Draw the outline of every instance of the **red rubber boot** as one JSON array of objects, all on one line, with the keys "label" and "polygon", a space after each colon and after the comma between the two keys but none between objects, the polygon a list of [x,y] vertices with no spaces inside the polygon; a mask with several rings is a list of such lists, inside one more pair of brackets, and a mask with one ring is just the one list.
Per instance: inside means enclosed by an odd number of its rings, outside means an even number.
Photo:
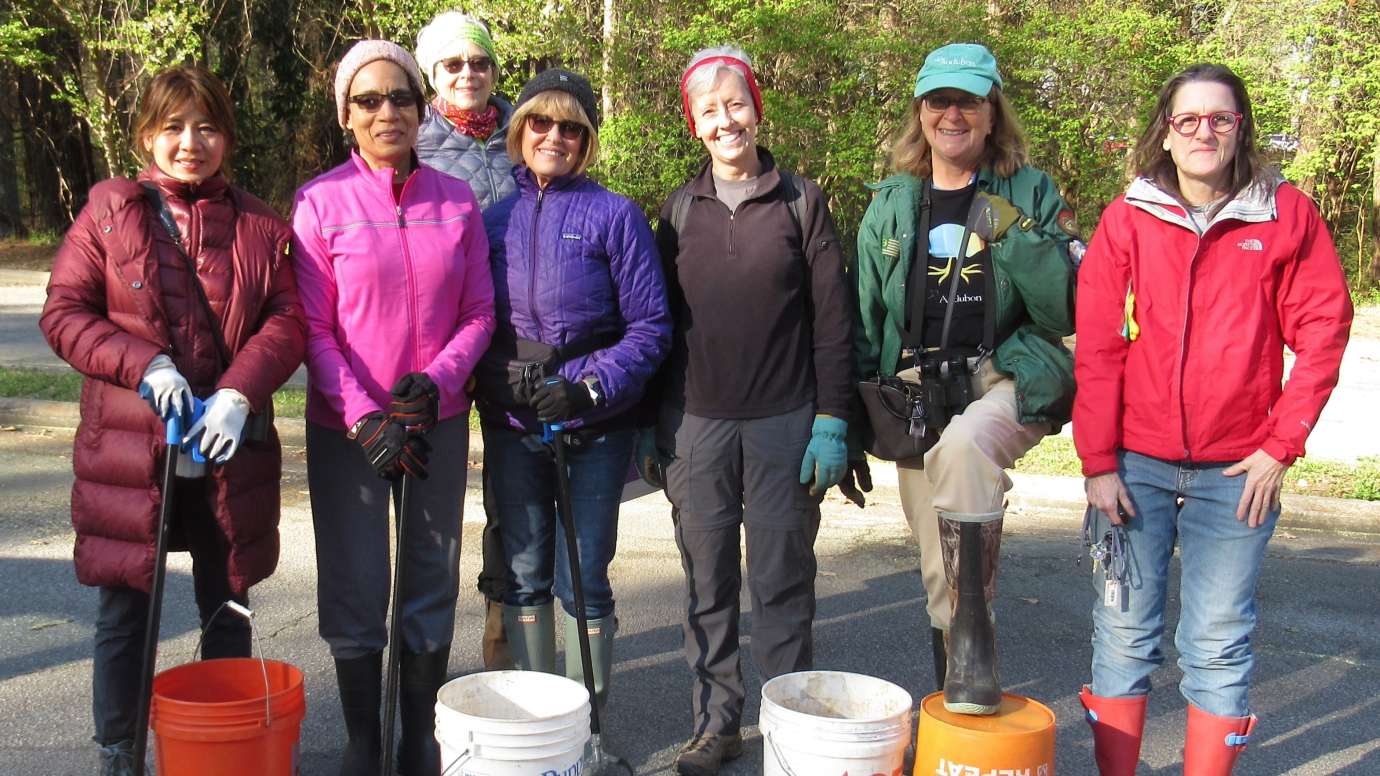
[{"label": "red rubber boot", "polygon": [[1257,722],[1255,715],[1244,717],[1225,717],[1213,715],[1189,703],[1184,753],[1184,776],[1228,776],[1231,772],[1238,755],[1244,749]]},{"label": "red rubber boot", "polygon": [[1080,694],[1080,700],[1086,711],[1086,718],[1093,732],[1097,767],[1101,776],[1134,776],[1141,746],[1148,696],[1128,698],[1108,698],[1095,695],[1086,684]]}]

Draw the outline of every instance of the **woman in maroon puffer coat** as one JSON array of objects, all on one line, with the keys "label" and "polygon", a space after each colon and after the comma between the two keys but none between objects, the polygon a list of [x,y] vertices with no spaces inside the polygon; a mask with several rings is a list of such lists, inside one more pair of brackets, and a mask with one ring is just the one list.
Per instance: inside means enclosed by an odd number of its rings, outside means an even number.
[{"label": "woman in maroon puffer coat", "polygon": [[[40,327],[54,351],[85,376],[73,460],[72,520],[76,531],[75,562],[79,582],[101,588],[95,640],[93,708],[104,773],[122,774],[132,767],[130,752],[156,546],[165,419],[176,413],[189,420],[192,395],[207,403],[188,438],[206,453],[206,464],[179,453],[170,546],[192,552],[196,599],[204,629],[225,600],[247,603],[247,589],[273,572],[278,558],[280,447],[272,426],[254,422],[304,358],[305,323],[287,253],[291,232],[286,222],[264,203],[229,184],[224,174],[235,140],[233,110],[224,86],[205,69],[178,67],[159,73],[144,96],[134,136],[150,164],[133,180],[116,177],[96,185],[55,258]],[[202,652],[204,658],[250,655],[248,623],[226,612],[209,623]],[[176,228],[180,248],[155,211],[161,198]]]}]

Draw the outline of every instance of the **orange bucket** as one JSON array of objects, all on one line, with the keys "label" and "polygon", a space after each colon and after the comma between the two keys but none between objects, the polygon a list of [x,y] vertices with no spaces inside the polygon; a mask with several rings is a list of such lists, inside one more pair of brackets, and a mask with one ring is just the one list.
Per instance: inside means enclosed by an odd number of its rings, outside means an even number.
[{"label": "orange bucket", "polygon": [[163,671],[154,677],[150,724],[155,736],[155,760],[158,776],[292,776],[297,773],[300,727],[306,708],[302,671],[286,663],[249,658],[226,658],[189,663]]},{"label": "orange bucket", "polygon": [[1018,695],[1004,694],[997,714],[988,716],[955,714],[945,710],[942,692],[935,692],[922,700],[918,724],[914,776],[1054,776],[1055,716],[1049,708],[1038,702]]}]

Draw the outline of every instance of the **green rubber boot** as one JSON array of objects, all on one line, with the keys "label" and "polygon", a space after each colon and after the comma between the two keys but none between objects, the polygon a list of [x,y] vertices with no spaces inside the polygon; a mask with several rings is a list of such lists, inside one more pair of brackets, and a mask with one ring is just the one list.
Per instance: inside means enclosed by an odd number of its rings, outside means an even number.
[{"label": "green rubber boot", "polygon": [[525,606],[503,605],[503,619],[513,660],[519,669],[555,674],[555,652],[554,611],[551,603],[537,606]]},{"label": "green rubber boot", "polygon": [[[607,703],[609,679],[613,662],[613,643],[617,628],[616,616],[610,615],[603,618],[587,620],[591,660],[594,673],[594,682],[596,701],[602,710]],[[577,619],[567,613],[565,617],[565,676],[584,685],[584,678],[581,660]]]}]

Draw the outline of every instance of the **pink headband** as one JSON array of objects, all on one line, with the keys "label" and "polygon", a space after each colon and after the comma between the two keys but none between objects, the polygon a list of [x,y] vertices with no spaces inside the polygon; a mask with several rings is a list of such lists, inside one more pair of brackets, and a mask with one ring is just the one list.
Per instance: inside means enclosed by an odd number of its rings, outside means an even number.
[{"label": "pink headband", "polygon": [[744,61],[735,57],[720,55],[705,58],[687,69],[682,78],[680,87],[682,95],[683,108],[692,137],[697,135],[696,127],[691,111],[689,96],[685,86],[692,74],[703,66],[716,63],[731,65],[741,68],[740,74],[744,76],[753,100],[754,107],[759,121],[762,117],[763,109],[760,91],[751,67]]}]

